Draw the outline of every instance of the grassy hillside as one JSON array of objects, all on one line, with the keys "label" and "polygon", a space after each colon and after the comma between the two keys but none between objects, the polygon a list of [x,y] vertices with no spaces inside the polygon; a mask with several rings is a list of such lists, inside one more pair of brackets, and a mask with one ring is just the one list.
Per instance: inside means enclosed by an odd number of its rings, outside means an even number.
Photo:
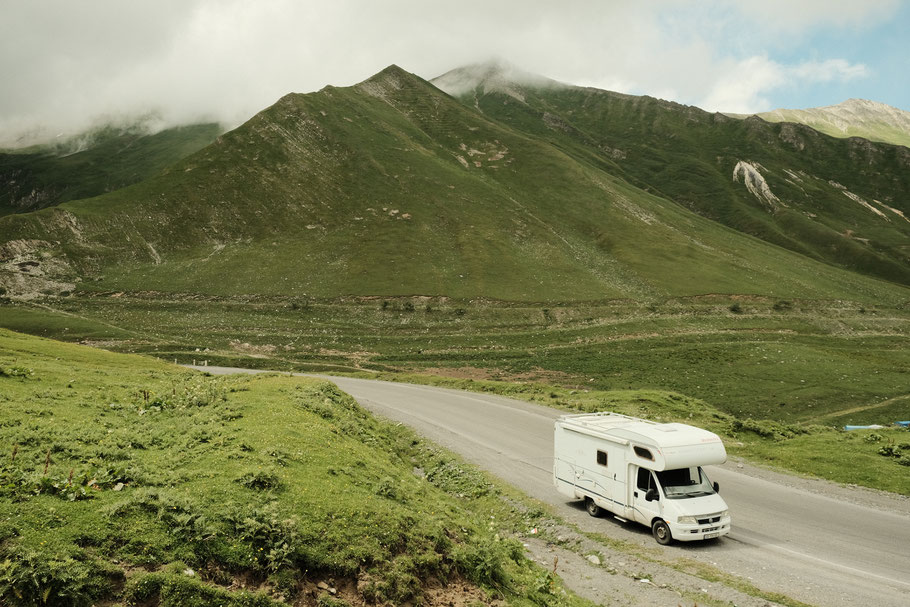
[{"label": "grassy hillside", "polygon": [[416,77],[393,66],[358,86],[287,97],[211,145],[155,177],[107,195],[0,220],[0,286],[13,294],[102,289],[336,297],[345,295],[487,297],[513,301],[590,300],[724,293],[766,294],[782,297],[841,298],[895,303],[907,299],[907,290],[832,268],[711,222],[660,196],[647,193],[612,174],[607,162],[496,120],[462,104]]},{"label": "grassy hillside", "polygon": [[24,150],[0,150],[0,216],[11,213],[22,213],[56,205],[69,200],[93,197],[141,181],[186,156],[210,144],[223,130],[218,124],[199,124],[172,128],[151,135],[141,127],[123,128],[106,127],[92,131],[58,144],[32,147]]},{"label": "grassy hillside", "polygon": [[535,523],[482,476],[399,427],[378,422],[328,382],[272,375],[221,379],[201,376],[149,359],[116,354],[0,331],[0,399],[3,405],[0,441],[0,599],[4,605],[61,605],[124,604],[268,606],[300,601],[322,605],[456,601],[488,603],[493,595],[515,605],[570,605],[582,602],[560,591],[560,583],[525,559],[520,543],[499,538]]},{"label": "grassy hillside", "polygon": [[443,76],[434,81],[458,94],[465,104],[479,109],[484,115],[536,138],[549,141],[569,155],[625,179],[643,189],[665,197],[708,218],[806,256],[855,271],[910,285],[910,204],[905,195],[910,188],[910,149],[858,139],[836,139],[795,123],[770,124],[756,117],[740,120],[669,102],[553,83],[521,84],[521,77],[505,88],[496,73],[475,65]]}]

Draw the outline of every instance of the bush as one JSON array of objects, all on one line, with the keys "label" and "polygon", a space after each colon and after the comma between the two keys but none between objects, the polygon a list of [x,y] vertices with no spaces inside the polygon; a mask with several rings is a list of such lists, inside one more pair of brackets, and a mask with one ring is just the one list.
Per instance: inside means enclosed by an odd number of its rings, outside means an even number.
[{"label": "bush", "polygon": [[239,509],[226,517],[231,528],[231,535],[250,552],[245,562],[235,565],[250,566],[255,569],[273,574],[284,568],[292,566],[299,560],[299,551],[302,541],[298,532],[296,520],[281,518],[277,502],[273,502],[264,506]]},{"label": "bush", "polygon": [[742,308],[739,303],[735,303],[728,307],[730,312],[737,314],[742,313]]},{"label": "bush", "polygon": [[112,582],[122,577],[122,572],[90,559],[78,548],[69,545],[59,546],[40,552],[15,544],[6,544],[0,555],[0,603],[11,607],[41,605],[56,606],[88,606],[112,591]]},{"label": "bush", "polygon": [[479,585],[501,589],[506,587],[509,577],[506,570],[507,562],[511,559],[517,563],[524,558],[522,545],[512,540],[501,541],[496,538],[481,538],[475,537],[471,544],[457,544],[452,551],[452,557],[457,570],[469,580]]},{"label": "bush", "polygon": [[32,369],[20,366],[12,366],[10,367],[0,367],[0,377],[20,378],[25,379],[30,378],[33,373]]},{"label": "bush", "polygon": [[878,454],[886,457],[894,457],[899,458],[902,454],[901,449],[892,445],[884,445],[878,449]]},{"label": "bush", "polygon": [[234,481],[247,488],[260,491],[281,489],[283,484],[279,476],[273,472],[261,470],[250,471],[245,473]]},{"label": "bush", "polygon": [[154,407],[159,407],[163,409],[185,409],[193,407],[203,407],[226,401],[227,400],[226,391],[221,380],[202,376],[194,376],[180,383],[173,385],[169,393],[160,394],[149,400],[148,405]]},{"label": "bush", "polygon": [[792,309],[792,303],[786,300],[782,300],[774,303],[772,307],[775,311],[787,311]]}]

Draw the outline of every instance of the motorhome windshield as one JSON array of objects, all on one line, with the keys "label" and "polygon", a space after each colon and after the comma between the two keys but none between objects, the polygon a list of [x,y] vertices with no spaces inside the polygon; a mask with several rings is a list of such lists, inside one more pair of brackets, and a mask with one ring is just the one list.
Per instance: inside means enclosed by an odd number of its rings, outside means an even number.
[{"label": "motorhome windshield", "polygon": [[687,468],[661,471],[656,473],[665,495],[669,499],[678,499],[695,497],[714,494],[715,492],[707,476],[700,466]]}]

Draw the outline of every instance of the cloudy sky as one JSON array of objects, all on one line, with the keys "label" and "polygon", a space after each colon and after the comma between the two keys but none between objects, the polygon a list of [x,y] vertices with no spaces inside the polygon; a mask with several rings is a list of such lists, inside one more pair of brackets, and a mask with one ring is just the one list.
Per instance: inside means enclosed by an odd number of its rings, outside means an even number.
[{"label": "cloudy sky", "polygon": [[718,111],[746,112],[831,105],[855,96],[910,110],[910,3],[897,0],[610,1],[604,0],[469,0],[439,2],[431,0],[167,0],[124,2],[117,0],[0,0],[0,144],[8,145],[23,135],[73,133],[101,122],[154,112],[168,125],[214,118],[234,126],[289,92],[310,92],[327,85],[350,86],[393,63],[428,79],[460,66],[495,58],[560,81],[635,94],[646,94]]}]

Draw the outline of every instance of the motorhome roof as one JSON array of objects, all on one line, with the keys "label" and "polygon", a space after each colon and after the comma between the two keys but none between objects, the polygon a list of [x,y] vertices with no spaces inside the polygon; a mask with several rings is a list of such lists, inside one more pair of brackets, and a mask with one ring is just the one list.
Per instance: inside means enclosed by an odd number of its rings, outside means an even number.
[{"label": "motorhome roof", "polygon": [[618,438],[645,445],[650,445],[666,448],[714,442],[720,442],[720,438],[712,432],[686,424],[676,423],[659,423],[614,413],[592,413],[588,414],[564,415],[560,419],[565,424],[588,434],[597,435],[614,440]]}]

